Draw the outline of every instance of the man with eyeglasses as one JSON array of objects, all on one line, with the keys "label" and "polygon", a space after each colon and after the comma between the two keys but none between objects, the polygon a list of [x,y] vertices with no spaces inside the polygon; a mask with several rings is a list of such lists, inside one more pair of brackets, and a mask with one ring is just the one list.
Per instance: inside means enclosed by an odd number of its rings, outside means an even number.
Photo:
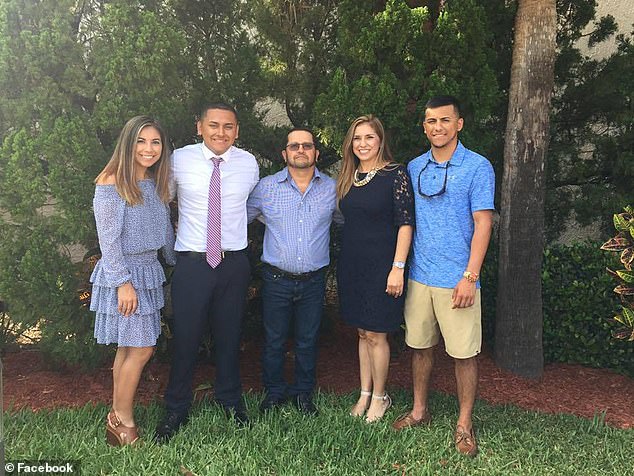
[{"label": "man with eyeglasses", "polygon": [[[265,224],[262,260],[262,278],[263,322],[265,333],[265,346],[263,356],[263,379],[266,395],[260,406],[262,413],[281,406],[290,398],[299,411],[306,415],[316,415],[318,411],[313,402],[313,392],[316,382],[317,343],[322,313],[326,282],[326,272],[329,262],[330,225],[337,212],[335,181],[315,168],[319,153],[316,148],[313,133],[308,129],[296,128],[289,131],[282,155],[287,167],[275,174],[261,179],[249,198],[247,208],[249,222],[257,218]],[[284,377],[286,343],[293,325],[294,355],[294,382],[288,386]]]},{"label": "man with eyeglasses", "polygon": [[397,430],[431,423],[431,416],[427,404],[434,349],[442,335],[447,353],[454,358],[460,411],[455,432],[455,445],[458,452],[471,456],[477,455],[477,444],[472,424],[472,413],[477,390],[478,370],[476,357],[481,351],[481,320],[479,275],[491,235],[495,180],[493,168],[487,159],[463,146],[457,137],[464,124],[457,99],[450,96],[437,96],[427,101],[423,129],[432,149],[408,163],[408,171],[415,188],[415,209],[416,223],[405,308],[406,344],[413,349],[412,364],[414,402],[412,410],[395,421],[393,427]]}]

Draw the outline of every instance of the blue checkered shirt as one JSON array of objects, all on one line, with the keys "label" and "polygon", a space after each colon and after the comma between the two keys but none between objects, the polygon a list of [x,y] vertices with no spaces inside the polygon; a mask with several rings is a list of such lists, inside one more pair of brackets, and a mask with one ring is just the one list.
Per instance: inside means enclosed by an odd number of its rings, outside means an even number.
[{"label": "blue checkered shirt", "polygon": [[340,221],[337,210],[335,180],[315,169],[314,177],[302,195],[286,168],[277,173],[261,179],[251,194],[247,202],[248,222],[257,218],[265,224],[262,261],[290,273],[303,273],[317,270],[329,264],[330,226],[333,220]]}]

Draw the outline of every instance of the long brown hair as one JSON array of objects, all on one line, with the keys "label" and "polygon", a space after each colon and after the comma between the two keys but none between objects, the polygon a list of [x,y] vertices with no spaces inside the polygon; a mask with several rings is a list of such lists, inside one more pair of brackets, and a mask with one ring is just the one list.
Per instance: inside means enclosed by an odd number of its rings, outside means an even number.
[{"label": "long brown hair", "polygon": [[381,140],[378,153],[379,164],[385,165],[393,161],[393,157],[386,140],[384,127],[379,119],[373,115],[364,115],[355,119],[351,124],[348,130],[342,146],[342,166],[338,176],[336,189],[338,199],[343,198],[348,192],[352,186],[354,179],[355,172],[359,165],[359,160],[353,152],[353,140],[356,128],[362,124],[368,124],[374,131]]},{"label": "long brown hair", "polygon": [[155,182],[158,196],[165,203],[169,202],[169,174],[170,170],[169,161],[170,149],[165,131],[158,121],[146,115],[140,115],[132,118],[125,124],[118,138],[112,157],[100,174],[95,178],[95,183],[110,176],[114,176],[116,189],[118,193],[128,204],[133,205],[141,204],[144,200],[135,175],[135,150],[138,137],[142,129],[148,126],[154,127],[159,132],[162,145],[162,150],[159,160],[148,169],[149,173]]}]

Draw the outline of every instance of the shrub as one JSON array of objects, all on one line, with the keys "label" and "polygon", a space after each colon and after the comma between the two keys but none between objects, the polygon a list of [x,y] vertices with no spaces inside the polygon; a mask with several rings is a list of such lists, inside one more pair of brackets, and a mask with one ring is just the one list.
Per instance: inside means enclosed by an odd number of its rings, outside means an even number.
[{"label": "shrub", "polygon": [[603,318],[607,310],[615,307],[610,289],[611,285],[610,277],[605,273],[605,268],[614,264],[614,258],[601,253],[595,244],[588,243],[569,246],[556,246],[546,249],[542,273],[543,287],[544,330],[543,336],[545,361],[577,363],[594,367],[609,368],[634,376],[634,347],[625,342],[612,339],[612,324]]},{"label": "shrub", "polygon": [[[574,363],[593,367],[611,369],[634,377],[634,346],[624,341],[615,340],[612,336],[613,323],[604,318],[607,310],[616,308],[611,291],[612,284],[610,276],[605,273],[605,268],[616,265],[614,257],[601,252],[596,243],[580,243],[569,246],[555,245],[545,250],[542,272],[542,293],[544,318],[543,337],[544,358],[546,362]],[[494,247],[489,252],[482,272],[483,294],[483,326],[485,342],[494,346],[495,296],[497,284],[497,255]]]}]

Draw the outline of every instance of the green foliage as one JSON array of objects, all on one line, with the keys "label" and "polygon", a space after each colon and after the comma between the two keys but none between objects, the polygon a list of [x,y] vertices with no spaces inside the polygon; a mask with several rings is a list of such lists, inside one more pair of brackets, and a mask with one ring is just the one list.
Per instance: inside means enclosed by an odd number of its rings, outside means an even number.
[{"label": "green foliage", "polygon": [[[613,323],[604,318],[606,310],[615,308],[611,291],[611,278],[605,272],[606,267],[615,266],[613,257],[600,252],[594,243],[578,243],[570,246],[555,245],[545,249],[542,271],[543,327],[543,344],[545,361],[571,363],[600,368],[608,368],[634,377],[634,347],[627,342],[616,340],[612,337]],[[497,270],[496,254],[492,248],[487,255],[482,273],[483,324],[485,341],[493,345],[495,314],[496,305],[494,292],[497,282]]]},{"label": "green foliage", "polygon": [[[623,203],[631,203],[634,199],[634,120],[632,109],[634,88],[634,47],[631,33],[622,30],[616,37],[618,50],[606,59],[596,60],[583,56],[575,41],[585,41],[581,32],[594,18],[596,1],[592,0],[558,0],[559,21],[558,38],[559,52],[556,65],[556,89],[553,101],[553,118],[547,168],[547,190],[546,201],[547,237],[554,240],[565,228],[566,219],[571,218],[582,225],[598,224],[604,233],[609,233],[610,223],[606,218]],[[596,20],[588,35],[589,48],[617,33],[617,25],[612,16]]]},{"label": "green foliage", "polygon": [[454,94],[464,102],[467,122],[463,140],[472,147],[483,151],[489,149],[495,137],[488,125],[492,111],[501,99],[493,67],[495,57],[489,46],[492,40],[491,27],[483,9],[477,2],[470,0],[451,2],[434,19],[427,7],[412,8],[402,1],[390,0],[379,11],[369,2],[342,1],[339,6],[338,61],[328,87],[316,100],[313,121],[324,142],[338,150],[351,120],[362,114],[375,114],[381,119],[389,135],[392,148],[399,160],[404,161],[420,154],[422,137],[420,126],[426,100],[437,93]]},{"label": "green foliage", "polygon": [[142,6],[142,2],[116,1],[105,5],[100,19],[98,33],[91,40],[90,56],[87,61],[97,94],[91,116],[104,141],[110,144],[115,140],[123,124],[131,117],[141,114],[147,114],[158,118],[172,135],[180,135],[185,127],[190,133],[193,126],[192,114],[189,110],[189,89],[183,87],[183,81],[194,67],[190,58],[182,53],[187,49],[187,36],[172,14],[165,12],[156,12]]},{"label": "green foliage", "polygon": [[626,339],[630,342],[634,341],[634,273],[632,269],[634,262],[634,208],[627,206],[623,213],[613,214],[614,227],[617,231],[616,235],[601,246],[601,250],[620,253],[620,263],[625,269],[613,271],[608,268],[608,273],[620,283],[613,291],[620,296],[621,306],[621,312],[616,314],[612,320],[619,326],[612,334],[619,339]]},{"label": "green foliage", "polygon": [[570,247],[557,246],[549,249],[545,252],[543,271],[544,340],[545,360],[551,361],[577,363],[597,367],[610,368],[629,375],[634,375],[634,347],[625,342],[612,339],[613,324],[602,318],[607,310],[614,307],[610,291],[610,277],[606,275],[605,268],[614,264],[612,257],[599,252],[594,244],[578,244]]},{"label": "green foliage", "polygon": [[[312,115],[316,98],[326,89],[337,60],[337,42],[336,33],[339,20],[339,2],[334,0],[256,0],[248,3],[253,6],[255,43],[258,47],[258,56],[264,80],[263,96],[258,106],[262,119],[276,105],[281,105],[285,115],[293,126],[312,127]],[[286,128],[279,125],[258,130],[255,138],[250,135],[249,141],[261,156],[274,160],[280,157],[280,146],[283,142]],[[339,155],[325,144],[321,144],[320,167],[326,167],[339,159]]]},{"label": "green foliage", "polygon": [[32,1],[3,1],[0,5],[0,89],[4,92],[0,96],[0,139],[13,126],[47,127],[47,123],[54,120],[62,110],[69,110],[70,102],[80,105],[95,93],[83,63],[84,51],[78,39],[78,20],[82,17],[75,1],[42,2]]},{"label": "green foliage", "polygon": [[256,0],[253,4],[260,50],[259,55],[270,88],[268,94],[282,101],[291,122],[297,126],[309,123],[315,99],[326,87],[328,83],[327,73],[333,68],[336,50],[335,29],[338,21],[337,10],[337,2],[333,0],[306,0],[302,1],[270,0]]},{"label": "green foliage", "polygon": [[22,227],[4,222],[0,228],[0,267],[3,279],[0,283],[2,295],[11,297],[7,311],[13,322],[23,331],[30,328],[39,330],[42,349],[48,354],[53,364],[67,363],[72,365],[89,366],[99,363],[104,350],[94,345],[92,336],[93,322],[92,316],[85,307],[79,304],[78,290],[80,279],[78,266],[72,263],[66,254],[51,246],[51,243],[63,243],[59,230],[53,219],[43,218],[33,223],[26,235]]}]

